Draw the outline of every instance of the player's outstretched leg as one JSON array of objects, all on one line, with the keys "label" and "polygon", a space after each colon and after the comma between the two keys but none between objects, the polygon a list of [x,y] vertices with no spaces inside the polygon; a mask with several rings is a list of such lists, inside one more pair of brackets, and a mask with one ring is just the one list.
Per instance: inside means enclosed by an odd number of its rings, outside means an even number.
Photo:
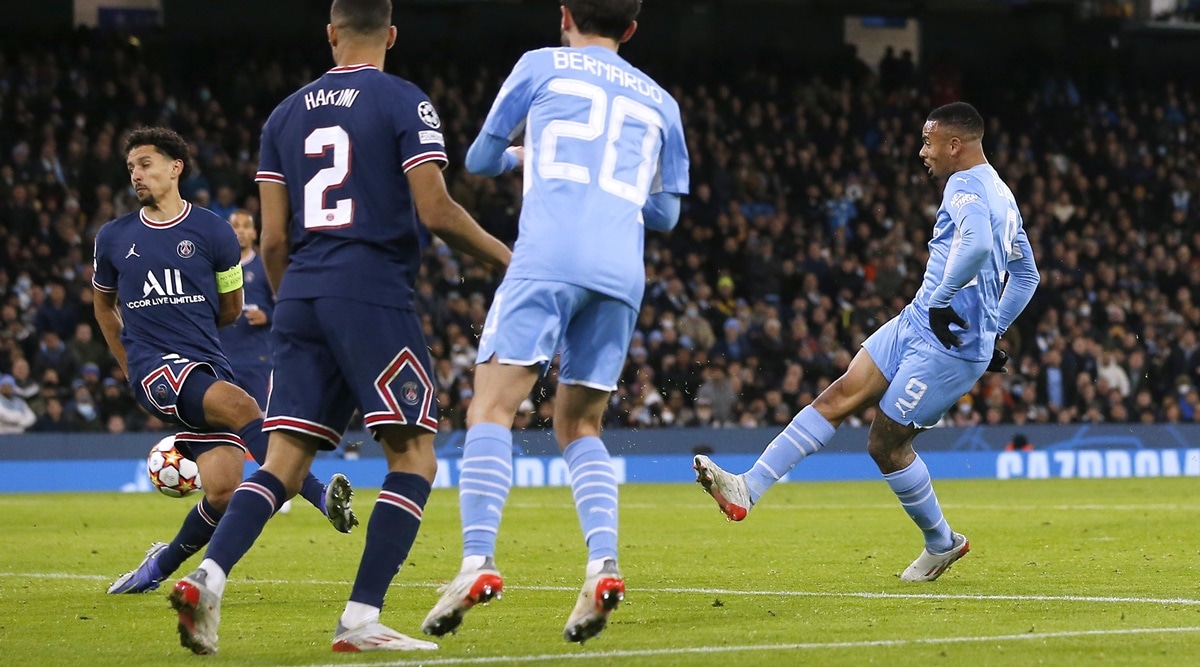
[{"label": "player's outstretched leg", "polygon": [[624,599],[625,585],[615,561],[606,559],[599,570],[588,575],[562,634],[567,641],[581,643],[598,635],[605,628],[609,616]]},{"label": "player's outstretched leg", "polygon": [[952,546],[948,551],[937,553],[931,553],[928,549],[924,549],[922,553],[901,575],[902,580],[908,582],[920,582],[936,580],[943,573],[950,568],[952,564],[967,554],[970,549],[969,541],[965,536],[959,533],[953,533],[953,541]]},{"label": "player's outstretched leg", "polygon": [[372,622],[347,630],[339,621],[332,647],[333,652],[357,652],[391,650],[437,650],[438,644],[431,642],[412,638],[395,631],[377,622]]},{"label": "player's outstretched leg", "polygon": [[168,598],[170,603],[178,614],[178,629],[181,645],[196,654],[205,655],[217,653],[218,638],[217,631],[220,620],[220,596],[207,587],[207,571],[198,569],[176,583]]},{"label": "player's outstretched leg", "polygon": [[166,577],[161,571],[158,565],[159,558],[169,545],[161,542],[154,542],[146,552],[145,557],[136,569],[120,576],[108,589],[108,594],[142,593],[156,590]]},{"label": "player's outstretched leg", "polygon": [[119,577],[108,590],[109,594],[140,593],[155,590],[163,580],[169,577],[192,555],[209,542],[223,514],[212,505],[206,496],[189,511],[176,537],[169,544],[157,543],[153,544],[138,568]]},{"label": "player's outstretched leg", "polygon": [[350,506],[353,496],[353,490],[348,479],[342,473],[335,473],[330,479],[325,488],[324,499],[324,511],[328,519],[335,529],[343,533],[350,533],[353,528],[360,522]]},{"label": "player's outstretched leg", "polygon": [[441,596],[422,624],[422,630],[425,634],[439,637],[456,630],[468,610],[478,604],[485,604],[494,599],[500,599],[503,588],[503,580],[491,557],[487,557],[479,568],[462,571],[449,583],[440,589]]},{"label": "player's outstretched leg", "polygon": [[716,502],[729,521],[742,521],[753,506],[744,476],[730,473],[717,466],[708,456],[698,455],[694,457],[694,467],[697,477],[697,481]]}]

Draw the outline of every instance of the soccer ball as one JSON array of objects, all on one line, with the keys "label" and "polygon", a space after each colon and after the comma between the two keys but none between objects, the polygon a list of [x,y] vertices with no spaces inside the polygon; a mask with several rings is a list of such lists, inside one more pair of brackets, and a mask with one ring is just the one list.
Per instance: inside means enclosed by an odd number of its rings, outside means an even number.
[{"label": "soccer ball", "polygon": [[147,471],[151,482],[163,495],[179,498],[203,487],[196,462],[186,457],[175,447],[175,436],[171,435],[164,438],[154,445],[147,458]]}]

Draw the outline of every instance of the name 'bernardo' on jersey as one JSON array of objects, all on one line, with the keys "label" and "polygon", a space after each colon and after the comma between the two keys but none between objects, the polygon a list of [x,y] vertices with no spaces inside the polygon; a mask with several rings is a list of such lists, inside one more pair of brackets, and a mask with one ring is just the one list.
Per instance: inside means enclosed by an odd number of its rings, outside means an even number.
[{"label": "name 'bernardo' on jersey", "polygon": [[347,89],[331,90],[318,89],[314,91],[310,91],[304,95],[304,99],[306,110],[311,110],[317,107],[329,105],[339,106],[348,108],[352,106],[360,92],[358,89],[346,88]]},{"label": "name 'bernardo' on jersey", "polygon": [[659,103],[663,102],[664,94],[659,87],[651,83],[634,73],[619,67],[594,58],[589,55],[576,51],[557,50],[553,52],[554,58],[554,66],[555,70],[569,69],[588,73],[616,84],[636,91],[650,98]]}]

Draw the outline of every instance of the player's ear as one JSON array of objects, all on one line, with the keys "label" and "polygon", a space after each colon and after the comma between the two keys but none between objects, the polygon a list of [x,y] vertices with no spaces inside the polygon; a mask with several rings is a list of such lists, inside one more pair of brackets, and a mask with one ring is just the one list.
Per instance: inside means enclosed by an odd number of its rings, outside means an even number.
[{"label": "player's ear", "polygon": [[397,29],[394,25],[389,27],[389,32],[387,41],[386,45],[386,49],[390,50],[394,45],[396,41],[398,32],[397,33]]},{"label": "player's ear", "polygon": [[181,176],[183,172],[184,164],[183,160],[177,159],[172,161],[171,172],[172,177],[177,179]]},{"label": "player's ear", "polygon": [[574,23],[570,10],[563,4],[560,8],[562,17],[561,20],[561,28],[562,32],[569,32]]},{"label": "player's ear", "polygon": [[334,47],[338,46],[337,45],[338,39],[337,31],[333,24],[327,24],[327,39],[330,45]]},{"label": "player's ear", "polygon": [[628,27],[619,41],[619,43],[624,43],[628,41],[635,33],[638,27],[637,21],[635,20],[630,23],[629,27]]}]

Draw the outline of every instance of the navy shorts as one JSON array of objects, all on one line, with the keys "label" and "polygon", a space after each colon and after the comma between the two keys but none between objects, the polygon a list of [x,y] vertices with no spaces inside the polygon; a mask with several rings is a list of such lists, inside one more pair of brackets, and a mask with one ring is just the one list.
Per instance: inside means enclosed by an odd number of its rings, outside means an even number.
[{"label": "navy shorts", "polygon": [[334,298],[287,299],[276,304],[272,331],[273,377],[264,430],[289,430],[320,438],[322,449],[335,449],[356,408],[361,409],[368,429],[387,424],[413,425],[436,433],[438,426],[436,392],[430,370],[432,366],[418,315],[413,310]]},{"label": "navy shorts", "polygon": [[196,361],[171,353],[152,360],[128,363],[131,377],[140,379],[132,384],[134,396],[140,406],[166,423],[184,426],[187,430],[176,434],[176,445],[185,455],[194,460],[202,453],[216,446],[235,446],[245,450],[245,444],[237,434],[210,428],[204,418],[203,397],[209,386],[218,381],[232,382],[232,378],[221,366],[201,361]]}]

